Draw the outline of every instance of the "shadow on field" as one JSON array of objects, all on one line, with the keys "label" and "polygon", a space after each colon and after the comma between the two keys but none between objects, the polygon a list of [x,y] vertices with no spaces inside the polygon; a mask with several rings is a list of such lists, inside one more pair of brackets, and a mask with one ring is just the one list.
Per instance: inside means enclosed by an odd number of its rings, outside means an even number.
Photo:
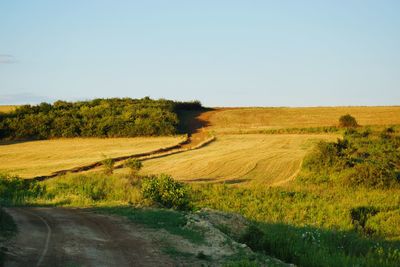
[{"label": "shadow on field", "polygon": [[205,109],[197,110],[183,110],[178,112],[179,123],[178,127],[178,131],[181,133],[186,133],[190,136],[195,133],[196,133],[202,128],[209,126],[209,122],[203,119],[201,115],[205,112],[215,110],[211,108],[203,108]]},{"label": "shadow on field", "polygon": [[199,178],[195,179],[192,179],[182,180],[183,182],[190,183],[203,183],[201,182],[209,183],[220,184],[224,184],[228,185],[245,183],[251,181],[251,179],[235,179],[223,180],[219,180],[216,178]]},{"label": "shadow on field", "polygon": [[23,140],[1,140],[0,142],[0,146],[11,145],[23,143],[30,142],[41,141],[37,139],[25,139]]},{"label": "shadow on field", "polygon": [[250,179],[231,179],[227,180],[224,180],[218,183],[230,185],[235,184],[239,184],[249,182],[252,180]]}]

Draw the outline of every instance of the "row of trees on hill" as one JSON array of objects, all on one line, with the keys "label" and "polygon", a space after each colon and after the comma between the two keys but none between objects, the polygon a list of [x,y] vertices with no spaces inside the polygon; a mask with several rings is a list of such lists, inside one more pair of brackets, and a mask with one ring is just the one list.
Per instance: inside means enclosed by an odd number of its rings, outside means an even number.
[{"label": "row of trees on hill", "polygon": [[0,114],[0,138],[13,140],[20,139],[44,139],[60,137],[121,137],[144,136],[169,135],[177,133],[177,127],[179,122],[177,112],[184,109],[202,109],[200,101],[186,102],[178,102],[164,99],[156,100],[146,97],[141,99],[122,98],[102,99],[97,99],[89,101],[70,102],[62,101],[57,101],[52,104],[44,103],[37,105],[28,105],[20,106],[14,112]]}]

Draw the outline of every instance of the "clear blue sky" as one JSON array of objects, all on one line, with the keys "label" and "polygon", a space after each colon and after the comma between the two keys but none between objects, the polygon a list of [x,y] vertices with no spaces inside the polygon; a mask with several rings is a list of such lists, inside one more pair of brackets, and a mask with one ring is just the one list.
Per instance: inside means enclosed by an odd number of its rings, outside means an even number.
[{"label": "clear blue sky", "polygon": [[288,1],[284,0],[266,1],[236,0],[190,1],[186,0],[104,1],[99,0],[69,1],[42,1],[2,0],[0,4],[0,104],[49,101],[56,99],[72,100],[105,97],[145,97],[185,100],[198,99],[208,106],[305,106],[328,105],[400,105],[400,0],[374,0]]}]

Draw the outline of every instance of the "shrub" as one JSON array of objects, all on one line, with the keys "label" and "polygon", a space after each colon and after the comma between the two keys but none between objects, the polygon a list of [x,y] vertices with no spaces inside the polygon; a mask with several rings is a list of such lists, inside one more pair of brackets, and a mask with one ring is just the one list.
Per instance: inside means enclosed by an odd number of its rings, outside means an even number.
[{"label": "shrub", "polygon": [[172,177],[164,174],[162,174],[157,177],[149,177],[143,180],[142,185],[142,191],[143,197],[151,200],[167,208],[173,208],[181,210],[189,209],[190,204],[189,195],[189,191],[186,185],[180,182],[175,181]]},{"label": "shrub", "polygon": [[367,221],[369,218],[375,215],[379,212],[376,208],[372,207],[368,207],[362,206],[361,207],[351,208],[350,213],[351,221],[355,229],[362,232],[363,233],[368,235],[372,234],[373,231],[366,227]]},{"label": "shrub", "polygon": [[110,158],[105,158],[102,162],[102,163],[104,167],[104,173],[108,175],[112,174],[114,170],[114,167],[115,163],[114,159]]},{"label": "shrub", "polygon": [[352,187],[359,186],[371,188],[386,188],[395,187],[400,185],[400,156],[399,152],[400,146],[400,137],[392,128],[383,132],[391,136],[382,138],[379,132],[371,132],[370,130],[362,131],[351,129],[353,131],[346,131],[343,139],[338,139],[337,142],[321,142],[317,144],[312,152],[305,157],[303,164],[302,172],[299,181],[319,183],[332,182],[338,182]]},{"label": "shrub", "polygon": [[345,115],[344,115],[339,118],[339,125],[340,127],[349,128],[354,128],[359,126],[355,118],[349,114]]},{"label": "shrub", "polygon": [[382,161],[384,162],[363,162],[362,164],[358,164],[350,171],[343,176],[344,182],[351,186],[362,186],[374,188],[388,188],[396,184],[397,180],[397,174],[393,166],[388,162]]},{"label": "shrub", "polygon": [[137,159],[133,158],[131,158],[126,161],[124,165],[125,167],[129,168],[132,176],[137,176],[137,174],[142,167],[143,165],[141,161]]}]

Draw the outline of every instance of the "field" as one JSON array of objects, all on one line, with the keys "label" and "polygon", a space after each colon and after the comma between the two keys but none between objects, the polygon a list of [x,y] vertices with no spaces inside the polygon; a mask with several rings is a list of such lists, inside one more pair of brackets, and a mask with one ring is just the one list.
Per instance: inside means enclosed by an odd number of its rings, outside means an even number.
[{"label": "field", "polygon": [[55,171],[65,169],[71,168],[99,161],[107,157],[113,157],[122,156],[151,151],[156,149],[173,145],[182,141],[182,136],[175,137],[155,137],[121,138],[110,138],[106,139],[96,138],[84,138],[62,139],[9,143],[11,142],[6,142],[0,143],[0,171],[16,174],[22,177],[30,177],[42,175],[47,175]]},{"label": "field", "polygon": [[356,118],[359,124],[364,126],[369,125],[393,125],[400,124],[400,106],[395,106],[391,107],[321,107],[299,108],[226,108],[214,113],[209,116],[209,130],[218,133],[238,133],[255,132],[272,129],[295,128],[304,128],[330,126],[336,126],[338,123],[338,118],[343,115],[350,114]]},{"label": "field", "polygon": [[[116,169],[113,174],[105,174],[102,166],[79,174],[70,174],[30,184],[0,176],[0,191],[4,190],[1,201],[7,204],[52,205],[80,207],[95,207],[113,212],[125,207],[120,215],[135,212],[136,207],[184,207],[180,206],[166,206],[168,202],[185,203],[186,207],[197,209],[209,208],[225,212],[239,213],[253,222],[238,242],[245,243],[255,251],[301,266],[397,266],[400,259],[400,209],[399,187],[370,187],[365,183],[355,187],[345,183],[345,178],[358,173],[346,165],[325,165],[327,160],[334,159],[338,162],[357,164],[357,170],[366,170],[362,174],[373,182],[375,171],[381,172],[381,165],[397,174],[397,169],[387,167],[398,163],[396,154],[400,143],[399,126],[385,129],[384,125],[400,125],[399,107],[354,107],[350,108],[268,108],[214,109],[201,113],[192,111],[185,119],[193,142],[182,145],[180,152],[167,155],[157,154],[155,158],[144,160],[139,175],[155,174],[158,179],[141,179],[126,168]],[[101,139],[61,139],[25,142],[3,142],[0,146],[0,170],[28,177],[47,174],[58,170],[80,166],[102,160],[104,156],[113,157],[149,151],[176,144],[183,140],[183,136],[174,137]],[[327,134],[321,127],[337,125],[338,118],[345,113],[353,114],[361,125],[375,125],[370,128],[360,128],[354,133],[337,128]],[[313,163],[309,162],[310,151],[324,146],[314,144],[320,141],[336,141],[339,137],[337,143],[332,143],[330,153],[316,154]],[[145,194],[146,182],[159,187],[148,192],[157,192],[169,201],[160,202],[159,196],[152,198]],[[216,140],[198,149],[188,149],[209,136],[215,136]],[[170,174],[175,180],[186,182],[181,184],[171,179],[169,183],[162,182],[160,173]],[[310,166],[322,166],[326,173],[311,172]],[[248,263],[234,266],[259,266]],[[287,129],[272,133],[272,129]]]},{"label": "field", "polygon": [[[337,125],[338,118],[342,115],[348,113],[353,114],[361,125],[385,125],[400,124],[400,107],[317,107],[315,108],[228,108],[216,109],[193,115],[189,111],[184,120],[188,124],[185,128],[195,130],[192,139],[192,143],[200,142],[210,134],[216,135],[216,141],[201,149],[145,161],[142,174],[168,173],[180,180],[186,181],[209,182],[222,182],[240,184],[246,184],[250,182],[261,183],[268,185],[280,185],[294,178],[299,171],[302,159],[316,141],[321,140],[334,140],[340,136],[338,132],[331,134],[307,134],[259,134],[266,130],[299,128],[310,129],[317,127]],[[80,139],[60,139],[14,143],[3,142],[0,146],[0,171],[10,172],[25,177],[31,177],[41,175],[47,175],[55,171],[76,167],[95,162],[107,157],[113,157],[145,152],[179,143],[180,137],[162,137],[158,138]],[[118,171],[126,174],[127,170],[123,169]]]},{"label": "field", "polygon": [[223,182],[235,184],[252,182],[261,183],[268,185],[277,185],[294,178],[299,169],[304,156],[314,143],[320,140],[334,140],[339,136],[335,135],[312,135],[308,134],[300,135],[270,135],[252,134],[250,135],[226,135],[218,136],[216,141],[201,149],[145,161],[141,174],[153,174],[164,173],[172,175],[176,179],[186,181],[211,182]]},{"label": "field", "polygon": [[0,105],[0,112],[2,112],[6,113],[12,111],[14,111],[15,110],[17,106],[9,105]]}]

